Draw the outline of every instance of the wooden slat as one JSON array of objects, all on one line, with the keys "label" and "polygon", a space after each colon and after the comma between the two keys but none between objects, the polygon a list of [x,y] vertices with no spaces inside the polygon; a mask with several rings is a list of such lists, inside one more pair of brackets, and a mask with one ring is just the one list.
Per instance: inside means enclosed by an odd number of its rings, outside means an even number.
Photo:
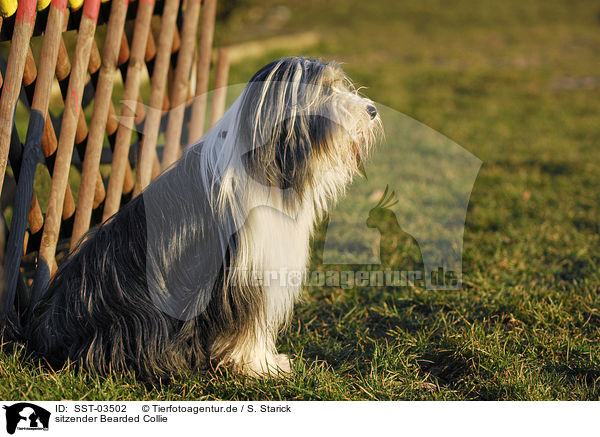
[{"label": "wooden slat", "polygon": [[156,154],[156,144],[160,127],[161,109],[165,94],[167,77],[173,40],[173,36],[175,32],[177,13],[179,5],[179,0],[166,0],[163,12],[156,59],[151,84],[151,94],[144,128],[143,139],[136,174],[136,184],[134,190],[134,196],[139,195],[152,179],[152,172]]},{"label": "wooden slat", "polygon": [[181,151],[181,134],[188,91],[188,84],[195,46],[200,6],[200,0],[187,0],[184,6],[184,17],[183,28],[181,34],[181,45],[178,56],[178,60],[173,82],[173,88],[171,94],[171,109],[169,113],[168,123],[165,138],[165,146],[163,150],[162,163],[162,169],[163,171],[179,158]]},{"label": "wooden slat", "polygon": [[217,0],[205,0],[202,8],[200,30],[200,36],[198,46],[198,55],[196,71],[197,77],[195,98],[192,105],[192,109],[191,120],[189,124],[189,143],[192,144],[198,141],[202,136],[205,120],[211,56],[212,50]]},{"label": "wooden slat", "polygon": [[85,0],[83,14],[80,25],[64,111],[54,169],[46,219],[39,254],[34,291],[35,298],[46,287],[55,264],[55,253],[60,227],[60,213],[63,207],[64,195],[67,184],[79,114],[81,110],[81,102],[86,76],[90,53],[94,38],[99,6],[99,0]]},{"label": "wooden slat", "polygon": [[44,132],[44,123],[47,116],[50,97],[61,37],[63,24],[66,16],[66,1],[55,0],[51,3],[41,54],[39,72],[37,76],[26,140],[22,158],[11,227],[7,245],[7,257],[5,267],[4,307],[14,312],[13,304],[15,297],[21,257],[27,222],[34,222],[41,213],[33,188],[36,166]]},{"label": "wooden slat", "polygon": [[154,1],[139,1],[132,42],[130,59],[125,82],[123,98],[124,103],[121,108],[121,121],[117,131],[115,146],[113,152],[113,158],[106,199],[104,207],[103,220],[110,218],[119,208],[124,182],[134,120],[136,113],[136,108],[131,102],[138,102],[141,75],[147,52],[147,44],[150,38],[150,26],[154,5]]},{"label": "wooden slat", "polygon": [[[25,89],[28,100],[32,104],[34,100],[35,96],[37,74],[37,70],[30,47],[29,49],[26,58],[25,66],[23,74],[23,85]],[[39,231],[43,225],[43,218],[36,194],[32,191],[31,198],[31,203],[33,206],[29,213],[29,221],[32,232]],[[29,171],[26,164],[22,170],[27,174]],[[30,131],[28,127],[27,136]],[[23,156],[21,156],[21,161],[23,161]],[[17,182],[21,179],[19,178],[17,178]],[[15,215],[13,210],[13,219]],[[8,242],[6,247],[9,247]],[[39,133],[42,135],[43,131]]]},{"label": "wooden slat", "polygon": [[2,92],[0,99],[0,120],[4,120],[0,125],[0,191],[1,193],[10,145],[10,139],[15,108],[21,88],[21,84],[30,40],[35,20],[36,12],[36,0],[21,0],[18,6],[16,19],[11,47],[8,59],[4,82]]},{"label": "wooden slat", "polygon": [[128,4],[127,0],[113,1],[104,46],[103,60],[96,89],[93,112],[82,171],[82,177],[80,185],[77,207],[71,240],[71,249],[74,248],[89,227],[94,201],[95,189],[97,185],[99,168],[106,125],[111,101],[114,79],[117,68],[117,63]]},{"label": "wooden slat", "polygon": [[222,116],[224,112],[226,103],[226,96],[229,67],[229,63],[227,49],[221,47],[218,52],[218,57],[215,75],[215,79],[214,90],[212,98],[210,126],[212,127]]},{"label": "wooden slat", "polygon": [[[53,126],[47,111],[45,111],[45,121],[43,127],[44,130],[48,130],[47,134],[42,133],[42,149],[46,157],[52,156],[56,150],[57,144],[56,137]],[[37,76],[37,70],[35,67],[35,62],[30,48],[27,54],[26,66],[23,77],[23,82],[30,85],[34,84]],[[70,187],[67,187],[67,191],[65,195],[65,199],[63,210],[63,219],[67,219],[73,215],[75,209],[75,205],[72,193]],[[35,234],[40,231],[43,225],[43,219],[40,209],[40,214],[35,213],[39,208],[39,206],[31,211],[29,221],[31,233]],[[47,162],[50,173],[53,167],[53,159]],[[36,193],[32,193],[32,202],[37,203]]]}]

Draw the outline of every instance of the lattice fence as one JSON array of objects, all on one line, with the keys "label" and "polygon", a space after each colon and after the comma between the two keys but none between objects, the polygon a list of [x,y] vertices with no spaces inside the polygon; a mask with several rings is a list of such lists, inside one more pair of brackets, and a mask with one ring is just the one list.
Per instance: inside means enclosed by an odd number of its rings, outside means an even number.
[{"label": "lattice fence", "polygon": [[[64,0],[0,0],[0,9],[4,16],[0,24],[0,41],[11,41],[0,99],[0,188],[9,175],[17,182],[11,222],[7,230],[4,271],[5,283],[0,296],[0,310],[11,311],[16,293],[19,305],[25,305],[33,279],[44,281],[55,271],[58,259],[75,246],[88,229],[111,216],[180,156],[183,147],[200,139],[205,124],[216,6],[216,0],[194,0],[134,1]],[[213,122],[223,114],[228,69],[227,51],[218,50],[215,75],[215,94],[208,119]],[[43,211],[34,188],[38,163],[45,165],[52,176],[47,208]],[[26,138],[20,138],[14,114],[18,99],[30,110]],[[61,114],[49,113],[53,89],[59,89],[64,109]],[[122,103],[113,102],[115,80],[122,81]],[[69,51],[65,31],[77,30],[74,50]],[[150,91],[145,102],[140,92],[145,76],[150,78]],[[31,47],[36,39],[42,40],[39,59],[35,59]],[[81,176],[76,198],[72,190],[73,171]],[[109,177],[103,177],[100,164],[110,164]],[[163,134],[165,147],[157,147],[158,140]]]}]

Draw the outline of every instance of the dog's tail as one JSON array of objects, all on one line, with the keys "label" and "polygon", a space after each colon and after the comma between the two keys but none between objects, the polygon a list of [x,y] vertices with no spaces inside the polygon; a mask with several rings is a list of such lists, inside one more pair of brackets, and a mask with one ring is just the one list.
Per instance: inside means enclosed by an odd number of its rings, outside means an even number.
[{"label": "dog's tail", "polygon": [[[15,302],[12,302],[11,304],[0,310],[0,350],[6,344],[18,342],[23,340],[22,330],[20,324],[19,316],[17,312],[13,310]],[[4,259],[5,233],[4,226],[0,226],[0,296],[2,296],[5,283],[4,270]]]},{"label": "dog's tail", "polygon": [[0,314],[0,349],[5,345],[24,341],[23,331],[22,330],[18,319],[19,318],[10,313],[4,312]]}]

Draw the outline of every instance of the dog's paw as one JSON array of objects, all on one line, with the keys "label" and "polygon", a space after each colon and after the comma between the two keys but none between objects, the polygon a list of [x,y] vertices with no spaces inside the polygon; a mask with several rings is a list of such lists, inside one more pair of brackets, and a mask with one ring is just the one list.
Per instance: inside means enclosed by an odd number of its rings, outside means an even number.
[{"label": "dog's paw", "polygon": [[291,373],[291,359],[286,354],[278,354],[263,360],[256,360],[244,363],[241,367],[241,371],[249,376],[260,378],[270,377],[275,378],[279,378],[287,376]]},{"label": "dog's paw", "polygon": [[291,374],[292,372],[291,368],[292,362],[288,355],[284,354],[279,354],[275,356],[275,362],[277,371],[280,376],[285,376]]}]

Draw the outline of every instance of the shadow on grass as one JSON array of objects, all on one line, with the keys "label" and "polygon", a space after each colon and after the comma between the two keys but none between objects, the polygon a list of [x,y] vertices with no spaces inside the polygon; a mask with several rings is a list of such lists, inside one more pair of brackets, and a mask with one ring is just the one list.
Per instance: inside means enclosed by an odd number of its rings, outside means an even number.
[{"label": "shadow on grass", "polygon": [[575,366],[571,366],[567,364],[557,364],[555,363],[542,366],[542,369],[548,372],[564,376],[568,381],[576,383],[582,383],[589,386],[597,386],[600,381],[600,369]]},{"label": "shadow on grass", "polygon": [[460,389],[461,384],[468,376],[472,371],[474,364],[475,358],[472,354],[456,349],[447,348],[443,341],[437,343],[433,343],[428,347],[428,351],[423,354],[417,361],[421,371],[434,377],[439,386],[446,387],[452,389]]}]

